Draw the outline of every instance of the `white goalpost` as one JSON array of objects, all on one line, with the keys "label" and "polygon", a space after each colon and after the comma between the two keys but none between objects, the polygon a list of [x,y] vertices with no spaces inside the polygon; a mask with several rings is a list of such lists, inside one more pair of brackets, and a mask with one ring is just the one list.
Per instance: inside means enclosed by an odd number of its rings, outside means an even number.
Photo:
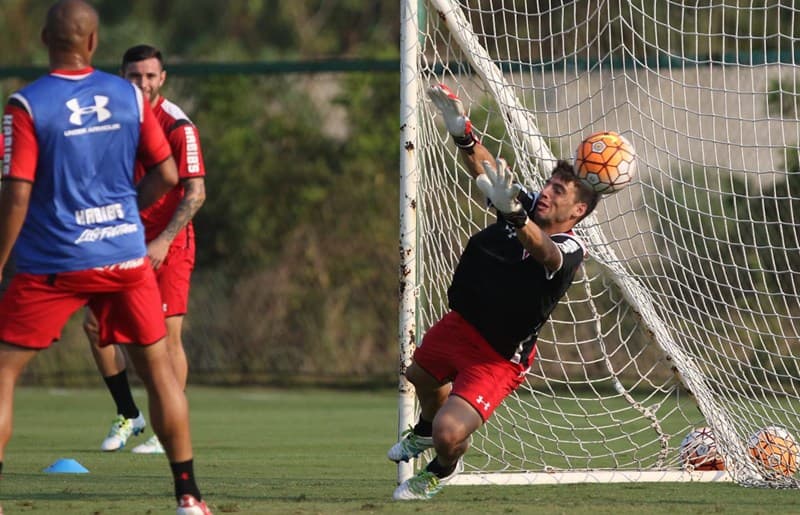
[{"label": "white goalpost", "polygon": [[[469,236],[492,221],[436,111],[423,92],[432,84],[445,83],[463,99],[475,128],[488,149],[504,156],[532,190],[542,186],[557,158],[570,158],[582,137],[601,129],[624,133],[638,150],[638,177],[625,190],[603,198],[596,213],[576,229],[589,247],[589,258],[539,338],[536,361],[525,382],[474,437],[465,459],[466,470],[452,484],[544,484],[577,482],[684,481],[735,481],[746,486],[799,487],[795,455],[786,475],[765,467],[752,457],[748,442],[758,430],[774,425],[800,436],[800,167],[797,148],[800,143],[796,45],[800,32],[800,10],[768,0],[752,3],[624,0],[578,1],[471,0],[401,0],[400,380],[397,435],[416,422],[415,392],[402,375],[426,329],[446,311],[449,279]],[[682,463],[677,450],[684,436],[701,425],[712,428],[726,471],[698,471]],[[401,482],[424,462],[399,465]]]}]

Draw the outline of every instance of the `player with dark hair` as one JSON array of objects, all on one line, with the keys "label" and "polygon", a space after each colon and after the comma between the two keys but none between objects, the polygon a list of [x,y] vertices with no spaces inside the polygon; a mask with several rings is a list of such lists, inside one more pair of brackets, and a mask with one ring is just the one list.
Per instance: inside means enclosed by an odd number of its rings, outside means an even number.
[{"label": "player with dark hair", "polygon": [[449,311],[427,331],[404,375],[415,387],[421,410],[419,419],[387,453],[394,462],[409,461],[432,447],[437,454],[425,468],[398,486],[393,496],[397,500],[429,499],[462,470],[462,457],[468,449],[471,435],[485,423],[500,403],[523,382],[534,358],[538,333],[569,287],[585,253],[584,246],[572,231],[573,226],[593,211],[600,195],[578,178],[569,162],[559,161],[541,192],[533,195],[513,181],[513,174],[502,158],[493,159],[489,151],[475,137],[461,100],[443,84],[429,88],[428,95],[441,113],[446,126],[460,150],[461,157],[479,187],[499,214],[497,221],[472,236],[461,256],[448,290]]},{"label": "player with dark hair", "polygon": [[[166,331],[155,274],[149,262],[139,210],[152,204],[177,184],[178,174],[166,138],[141,91],[127,81],[92,68],[92,59],[98,44],[98,14],[85,0],[61,0],[49,8],[41,36],[49,55],[50,73],[11,95],[2,118],[7,150],[0,192],[0,270],[4,270],[13,248],[17,270],[0,301],[0,468],[11,435],[15,384],[31,358],[57,340],[69,316],[87,304],[99,319],[112,321],[101,328],[99,339],[105,344],[125,344],[131,359],[147,389],[151,421],[166,450],[173,476],[178,515],[201,515],[210,513],[195,482],[187,400],[173,371],[167,351]],[[135,186],[134,163],[137,158],[150,171]]]},{"label": "player with dark hair", "polygon": [[[205,201],[205,170],[198,129],[178,106],[161,96],[160,91],[166,79],[162,53],[156,48],[149,45],[139,45],[129,48],[124,54],[121,67],[122,76],[139,87],[152,107],[155,116],[167,137],[178,168],[180,183],[153,205],[141,212],[148,255],[155,271],[161,293],[161,304],[167,327],[167,345],[171,363],[180,385],[185,389],[188,375],[188,364],[182,341],[182,325],[188,306],[191,275],[195,264],[195,239],[192,219]],[[124,353],[116,346],[101,346],[98,336],[98,327],[108,321],[99,321],[87,310],[84,329],[90,341],[95,360],[116,405],[117,415],[107,436],[101,444],[102,451],[113,451],[123,448],[130,437],[144,431],[145,421],[132,396],[128,380]],[[135,453],[154,454],[165,452],[156,435],[131,450]],[[141,162],[137,164],[134,179],[138,181],[146,174]]]}]

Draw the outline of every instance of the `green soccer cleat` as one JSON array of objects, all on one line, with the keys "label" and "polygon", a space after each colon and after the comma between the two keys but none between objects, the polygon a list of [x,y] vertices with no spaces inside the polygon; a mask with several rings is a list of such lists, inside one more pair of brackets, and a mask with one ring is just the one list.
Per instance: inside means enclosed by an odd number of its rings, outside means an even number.
[{"label": "green soccer cleat", "polygon": [[460,458],[454,470],[448,477],[440,478],[426,469],[421,470],[417,474],[400,484],[394,491],[393,496],[393,500],[426,500],[431,498],[435,495],[440,492],[442,488],[464,469],[463,462]]},{"label": "green soccer cleat", "polygon": [[413,427],[402,433],[402,439],[391,447],[386,456],[391,460],[398,463],[402,461],[407,462],[411,459],[417,457],[425,451],[433,447],[432,437],[419,436],[413,432]]},{"label": "green soccer cleat", "polygon": [[113,422],[108,435],[101,444],[101,450],[106,451],[116,451],[123,448],[130,437],[138,435],[144,431],[146,427],[146,422],[141,412],[135,419],[127,419],[122,415],[117,415]]}]

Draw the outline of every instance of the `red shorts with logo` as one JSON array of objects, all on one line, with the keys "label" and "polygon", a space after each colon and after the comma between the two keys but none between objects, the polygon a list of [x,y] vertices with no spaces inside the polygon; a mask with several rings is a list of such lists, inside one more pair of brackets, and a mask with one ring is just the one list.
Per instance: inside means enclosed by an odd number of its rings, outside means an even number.
[{"label": "red shorts with logo", "polygon": [[72,314],[87,303],[98,319],[107,319],[113,322],[101,327],[100,339],[103,344],[118,343],[152,344],[163,338],[166,333],[164,318],[160,308],[160,296],[154,274],[147,258],[101,268],[54,274],[40,274],[17,273],[12,279],[6,291],[0,299],[0,341],[18,346],[35,349],[44,349],[60,338],[62,329]]},{"label": "red shorts with logo", "polygon": [[163,312],[164,317],[178,316],[187,314],[188,306],[191,276],[195,265],[195,249],[193,239],[189,239],[189,245],[177,245],[170,248],[166,257],[162,264],[155,272],[160,292]]},{"label": "red shorts with logo", "polygon": [[504,399],[524,381],[525,375],[533,360],[535,352],[531,353],[530,362],[525,364],[515,363],[503,357],[491,347],[479,332],[456,312],[451,311],[429,329],[413,356],[415,363],[443,384],[452,381],[451,395],[456,395],[462,398],[475,408],[485,422]]}]

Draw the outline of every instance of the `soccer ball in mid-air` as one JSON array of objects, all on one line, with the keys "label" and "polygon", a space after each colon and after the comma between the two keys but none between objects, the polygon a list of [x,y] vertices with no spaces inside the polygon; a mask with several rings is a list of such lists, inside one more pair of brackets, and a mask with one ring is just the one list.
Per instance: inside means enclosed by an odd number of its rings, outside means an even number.
[{"label": "soccer ball in mid-air", "polygon": [[625,187],[633,178],[636,172],[636,153],[632,144],[623,136],[615,132],[605,131],[595,133],[583,140],[576,150],[575,159],[575,169],[579,177],[592,187],[597,192],[603,194],[615,193]]},{"label": "soccer ball in mid-air", "polygon": [[753,435],[748,442],[748,450],[750,455],[754,460],[768,475],[779,476],[792,476],[798,471],[798,457],[800,450],[796,439],[784,428],[776,426],[770,426],[760,430]]},{"label": "soccer ball in mid-air", "polygon": [[725,470],[725,466],[724,461],[717,449],[716,442],[712,429],[708,427],[700,427],[695,429],[686,435],[680,445],[679,454],[682,465],[685,469],[692,470],[706,471],[713,470]]}]

